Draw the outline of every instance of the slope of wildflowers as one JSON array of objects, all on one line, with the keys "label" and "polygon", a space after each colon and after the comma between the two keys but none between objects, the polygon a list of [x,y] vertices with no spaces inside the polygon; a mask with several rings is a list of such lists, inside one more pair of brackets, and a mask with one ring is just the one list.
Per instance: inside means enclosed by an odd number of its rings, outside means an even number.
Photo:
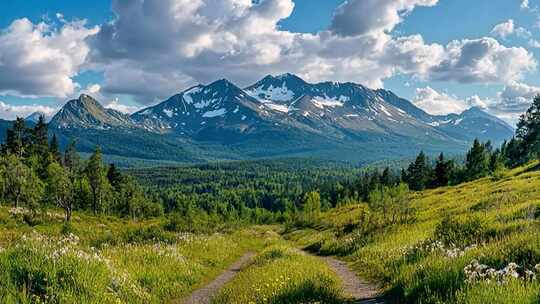
[{"label": "slope of wildflowers", "polygon": [[286,237],[319,254],[339,255],[349,262],[359,275],[380,284],[386,293],[396,296],[406,303],[538,303],[540,298],[540,175],[537,162],[498,175],[457,186],[412,193],[410,199],[415,210],[415,219],[408,223],[370,229],[365,228],[366,208],[361,204],[345,206],[322,214],[317,223],[310,228],[292,228],[287,232]]},{"label": "slope of wildflowers", "polygon": [[62,224],[62,218],[50,212],[31,217],[41,219],[31,224],[25,222],[24,215],[28,210],[0,208],[0,303],[161,303],[183,297],[212,279],[248,250],[256,250],[262,247],[265,241],[273,238],[274,234],[268,233],[266,228],[257,227],[233,232],[198,235],[168,232],[161,229],[162,224],[157,220],[145,222],[135,222],[113,218],[101,218],[77,214],[69,226]]}]

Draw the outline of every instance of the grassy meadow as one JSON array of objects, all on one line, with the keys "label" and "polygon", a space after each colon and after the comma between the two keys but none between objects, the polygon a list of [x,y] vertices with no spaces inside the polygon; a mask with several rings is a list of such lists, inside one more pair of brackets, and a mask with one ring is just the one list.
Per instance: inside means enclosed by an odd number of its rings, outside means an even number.
[{"label": "grassy meadow", "polygon": [[494,176],[456,186],[411,193],[412,205],[415,211],[415,218],[406,223],[375,229],[366,229],[365,219],[369,210],[362,204],[344,206],[322,214],[316,225],[310,228],[299,228],[289,227],[286,237],[301,246],[323,255],[339,255],[346,259],[359,275],[381,285],[386,293],[410,303],[538,303],[540,299],[540,190],[540,174],[537,162],[527,166],[503,172]]},{"label": "grassy meadow", "polygon": [[25,209],[0,208],[0,303],[161,303],[183,298],[215,277],[248,250],[259,250],[277,237],[266,227],[256,227],[206,235],[166,232],[160,220],[137,222],[123,220],[113,217],[96,217],[77,214],[69,226],[63,224],[61,215],[49,212],[39,216],[39,222],[25,223]]}]

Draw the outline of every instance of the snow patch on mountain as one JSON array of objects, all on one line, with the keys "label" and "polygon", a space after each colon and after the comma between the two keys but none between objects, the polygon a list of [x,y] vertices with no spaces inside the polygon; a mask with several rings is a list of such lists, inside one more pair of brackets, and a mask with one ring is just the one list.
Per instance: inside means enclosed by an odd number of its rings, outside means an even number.
[{"label": "snow patch on mountain", "polygon": [[199,102],[195,103],[194,102],[194,107],[198,109],[202,109],[207,107],[213,104],[217,101],[219,100],[215,99],[212,99],[210,100],[200,100]]},{"label": "snow patch on mountain", "polygon": [[384,105],[380,104],[379,107],[379,109],[387,115],[387,116],[392,117],[392,115]]},{"label": "snow patch on mountain", "polygon": [[198,86],[192,88],[187,90],[183,95],[183,100],[188,104],[193,104],[193,100],[192,95],[194,95],[199,93],[202,91],[202,87]]},{"label": "snow patch on mountain", "polygon": [[280,112],[287,113],[289,112],[289,108],[287,106],[273,103],[267,103],[264,105],[272,110],[278,111]]},{"label": "snow patch on mountain", "polygon": [[337,107],[341,107],[345,104],[344,103],[341,99],[331,98],[326,97],[328,96],[322,97],[318,96],[320,97],[313,97],[312,102],[316,108],[324,109],[325,107],[329,107],[333,108]]},{"label": "snow patch on mountain", "polygon": [[280,87],[275,87],[271,84],[266,90],[262,85],[256,88],[247,91],[248,94],[262,102],[276,101],[281,102],[286,102],[291,101],[294,97],[294,92],[293,92],[287,88],[286,83],[282,83],[284,84]]},{"label": "snow patch on mountain", "polygon": [[170,118],[172,118],[174,113],[172,110],[168,109],[164,109],[163,111],[165,114],[166,115]]},{"label": "snow patch on mountain", "polygon": [[202,117],[208,118],[212,118],[225,115],[227,112],[225,108],[221,108],[217,110],[208,111],[203,114]]}]

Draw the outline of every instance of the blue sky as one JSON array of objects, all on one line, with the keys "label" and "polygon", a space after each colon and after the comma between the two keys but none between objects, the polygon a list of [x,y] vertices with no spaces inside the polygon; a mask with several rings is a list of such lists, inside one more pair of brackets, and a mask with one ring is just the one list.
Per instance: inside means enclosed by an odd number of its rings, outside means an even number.
[{"label": "blue sky", "polygon": [[[62,54],[64,59],[54,58],[38,67],[14,65],[0,70],[0,117],[9,118],[19,111],[23,114],[38,105],[57,109],[67,99],[83,92],[95,93],[105,103],[123,110],[132,110],[155,102],[194,83],[226,77],[242,85],[255,81],[265,73],[297,73],[311,81],[334,80],[360,82],[372,87],[381,86],[413,101],[429,112],[458,111],[473,105],[482,105],[488,111],[512,122],[525,107],[527,99],[540,91],[540,76],[533,66],[540,55],[540,48],[532,42],[540,40],[539,14],[536,8],[537,0],[530,0],[526,8],[522,0],[405,0],[408,4],[400,8],[396,0],[351,0],[340,14],[338,8],[345,0],[263,0],[267,5],[258,4],[268,17],[257,19],[258,25],[277,28],[273,30],[241,32],[231,16],[238,13],[238,5],[233,9],[224,8],[217,13],[198,8],[197,14],[219,15],[220,29],[225,33],[219,37],[236,37],[223,42],[203,31],[214,25],[201,28],[187,22],[165,25],[161,30],[159,24],[169,9],[164,5],[174,5],[175,0],[146,0],[147,4],[137,7],[136,1],[124,1],[127,5],[112,5],[111,0],[78,1],[64,0],[5,0],[0,3],[0,63],[8,48],[37,49],[43,45],[9,44],[15,39],[28,40],[29,32],[16,32],[14,22],[27,18],[42,37],[44,46],[52,48],[47,56],[56,56],[54,43],[70,45],[74,53]],[[489,58],[481,58],[483,71],[467,70],[471,77],[463,77],[447,56],[454,56],[448,44],[455,40],[459,51],[488,44],[494,55]],[[359,25],[354,23],[379,10],[390,17],[383,26],[375,21]],[[155,10],[156,19],[144,12],[140,25],[122,21],[133,17],[134,8],[149,12]],[[57,42],[46,40],[51,36],[61,36],[61,30],[67,26],[81,34],[68,34]],[[294,53],[309,54],[309,61],[298,63],[284,55]],[[211,5],[240,2],[247,6],[246,0],[200,0]],[[411,52],[401,53],[409,44],[399,43],[401,37],[417,42]],[[140,31],[142,37],[114,41],[115,37],[125,37],[132,31]],[[513,27],[502,33],[493,30],[499,24],[508,24],[511,19]],[[186,39],[192,39],[193,48],[183,50],[179,53],[169,50],[184,47]],[[364,45],[369,39],[386,42],[378,47]],[[324,45],[323,37],[335,37],[335,45]],[[216,68],[215,58],[226,58],[222,68]],[[12,75],[32,75],[20,77],[20,83],[13,84]],[[310,50],[310,44],[319,39],[317,52]],[[222,57],[204,51],[205,46],[217,54],[223,49]],[[391,20],[393,10],[398,12],[400,21]],[[361,63],[363,57],[369,57],[378,52],[373,59]],[[189,7],[179,9],[177,14],[188,13]],[[37,50],[33,50],[26,58],[35,58]],[[37,26],[41,22],[48,25],[47,30]],[[294,1],[294,9],[290,12],[288,3]],[[116,36],[105,37],[106,29]],[[419,36],[423,39],[421,44],[412,38]],[[399,51],[387,54],[393,46]],[[85,25],[79,24],[77,20],[86,20]],[[187,33],[200,33],[199,38]],[[299,48],[292,37],[301,42]],[[26,62],[19,57],[11,60]],[[12,62],[6,55],[3,60]],[[43,68],[48,63],[51,69]]]}]

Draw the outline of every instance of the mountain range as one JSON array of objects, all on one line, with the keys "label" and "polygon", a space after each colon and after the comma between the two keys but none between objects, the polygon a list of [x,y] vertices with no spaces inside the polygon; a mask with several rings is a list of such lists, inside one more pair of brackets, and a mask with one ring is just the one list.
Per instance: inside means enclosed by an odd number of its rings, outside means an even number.
[{"label": "mountain range", "polygon": [[373,90],[359,84],[351,83],[325,82],[312,84],[290,73],[278,76],[268,76],[248,87],[242,89],[224,78],[207,85],[197,85],[177,94],[158,104],[129,115],[104,107],[91,96],[82,95],[77,99],[68,101],[50,121],[50,132],[57,134],[63,145],[73,138],[77,138],[79,149],[90,152],[96,145],[100,145],[106,154],[119,157],[192,163],[212,160],[265,158],[274,157],[305,157],[362,162],[410,157],[422,149],[429,153],[443,152],[462,153],[475,138],[499,142],[512,136],[514,129],[503,121],[477,108],[472,108],[462,113],[442,116],[431,115],[417,107],[413,103],[386,90]]}]

